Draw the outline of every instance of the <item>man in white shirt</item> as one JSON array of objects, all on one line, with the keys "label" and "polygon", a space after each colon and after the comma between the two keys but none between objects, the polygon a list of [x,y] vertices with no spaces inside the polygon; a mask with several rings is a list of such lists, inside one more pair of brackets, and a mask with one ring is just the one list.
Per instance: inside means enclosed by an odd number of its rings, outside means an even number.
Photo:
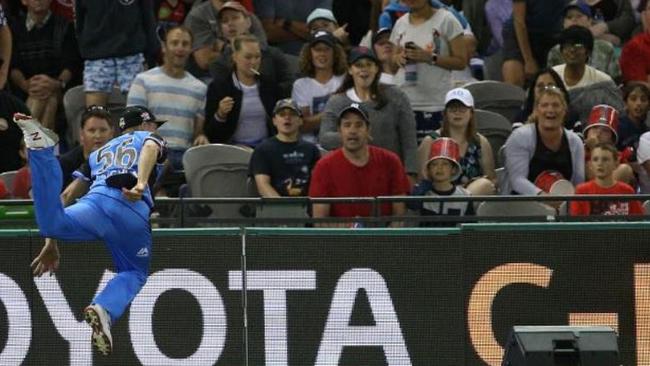
[{"label": "man in white shirt", "polygon": [[567,90],[589,86],[596,83],[603,82],[614,82],[609,75],[586,64],[593,49],[594,39],[589,29],[580,26],[574,25],[562,31],[560,35],[560,49],[566,64],[557,65],[553,67],[563,81]]}]

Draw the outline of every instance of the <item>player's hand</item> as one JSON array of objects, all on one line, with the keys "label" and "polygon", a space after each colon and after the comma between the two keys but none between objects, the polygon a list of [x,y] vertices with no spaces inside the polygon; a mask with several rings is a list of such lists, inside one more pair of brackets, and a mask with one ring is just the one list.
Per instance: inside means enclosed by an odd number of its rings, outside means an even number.
[{"label": "player's hand", "polygon": [[39,277],[48,272],[50,273],[50,276],[58,269],[60,261],[60,256],[56,240],[50,238],[46,238],[45,244],[38,255],[31,264],[33,271],[33,275]]},{"label": "player's hand", "polygon": [[143,183],[137,183],[134,187],[130,189],[122,188],[122,191],[124,195],[129,201],[134,202],[135,202],[141,199],[145,190],[147,185]]}]

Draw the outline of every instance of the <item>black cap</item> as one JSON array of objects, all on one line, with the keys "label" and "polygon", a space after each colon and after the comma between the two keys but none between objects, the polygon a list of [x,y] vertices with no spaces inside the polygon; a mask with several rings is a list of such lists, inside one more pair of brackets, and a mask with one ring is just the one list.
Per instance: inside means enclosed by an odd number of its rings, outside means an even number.
[{"label": "black cap", "polygon": [[391,33],[391,29],[387,27],[383,27],[383,28],[378,29],[375,33],[372,38],[372,45],[374,46],[377,41],[378,41],[380,37],[388,33],[389,37]]},{"label": "black cap", "polygon": [[157,120],[155,117],[146,107],[142,106],[130,106],[126,107],[121,116],[118,124],[121,130],[125,130],[129,128],[138,126],[145,122],[161,124],[165,123],[167,121]]},{"label": "black cap", "polygon": [[282,99],[277,102],[273,110],[273,115],[275,115],[281,111],[282,110],[287,108],[292,110],[298,114],[298,116],[302,117],[302,113],[301,111],[296,104],[292,99],[286,98],[287,99]]},{"label": "black cap", "polygon": [[350,111],[354,112],[358,114],[369,124],[370,124],[368,113],[365,107],[360,103],[353,102],[342,109],[341,110],[338,115],[338,120],[340,124],[341,117],[345,114],[345,113]]},{"label": "black cap", "polygon": [[366,47],[359,46],[351,49],[348,57],[348,64],[351,65],[363,58],[367,58],[373,61],[379,65],[379,61],[376,56],[372,50]]},{"label": "black cap", "polygon": [[321,42],[326,44],[333,49],[336,43],[337,42],[335,37],[330,32],[322,30],[315,32],[312,36],[310,40],[310,46],[314,46],[317,43]]},{"label": "black cap", "polygon": [[594,43],[594,39],[592,34],[590,30],[582,26],[574,25],[567,28],[562,31],[559,35],[559,43],[561,47],[565,44],[581,44],[585,46],[590,53],[593,49]]}]

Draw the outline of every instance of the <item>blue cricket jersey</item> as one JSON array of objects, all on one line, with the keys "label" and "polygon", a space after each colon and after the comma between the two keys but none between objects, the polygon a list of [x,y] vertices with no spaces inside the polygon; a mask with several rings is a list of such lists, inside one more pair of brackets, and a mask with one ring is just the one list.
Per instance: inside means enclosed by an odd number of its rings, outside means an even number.
[{"label": "blue cricket jersey", "polygon": [[[137,177],[139,159],[141,150],[147,140],[152,141],[160,146],[160,152],[157,163],[162,163],[165,158],[165,144],[162,137],[154,133],[146,131],[136,131],[121,135],[111,140],[101,147],[90,154],[86,163],[77,171],[72,175],[76,178],[81,178],[92,183],[90,188],[90,192],[104,189],[110,186],[106,181],[109,177],[128,176]],[[153,203],[151,191],[148,186],[143,195],[143,199],[152,209]],[[157,176],[154,170],[151,174],[150,182]]]}]

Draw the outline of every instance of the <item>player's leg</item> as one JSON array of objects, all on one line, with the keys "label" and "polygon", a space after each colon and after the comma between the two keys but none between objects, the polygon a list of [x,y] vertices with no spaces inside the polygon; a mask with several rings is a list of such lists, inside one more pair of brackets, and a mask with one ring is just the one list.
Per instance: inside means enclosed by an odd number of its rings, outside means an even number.
[{"label": "player's leg", "polygon": [[[53,152],[55,146],[59,140],[55,133],[41,126],[39,122],[28,116],[16,115],[15,120],[17,124],[23,131],[26,145],[29,149],[28,158],[30,169],[36,219],[42,235],[63,240],[97,240],[96,235],[89,231],[84,222],[95,215],[92,207],[83,205],[64,210],[60,197],[62,182],[62,173],[60,165]],[[82,217],[81,222],[74,217]]]},{"label": "player's leg", "polygon": [[[124,201],[115,201],[110,204],[102,206],[105,212],[111,219],[106,228],[104,239],[109,250],[118,273],[93,300],[92,304],[85,310],[86,319],[93,328],[93,343],[100,352],[104,349],[112,350],[112,340],[110,330],[110,326],[120,318],[145,284],[148,273],[151,254],[151,233],[148,219],[149,209],[143,201],[132,203]],[[104,316],[103,324],[99,322]]]}]

